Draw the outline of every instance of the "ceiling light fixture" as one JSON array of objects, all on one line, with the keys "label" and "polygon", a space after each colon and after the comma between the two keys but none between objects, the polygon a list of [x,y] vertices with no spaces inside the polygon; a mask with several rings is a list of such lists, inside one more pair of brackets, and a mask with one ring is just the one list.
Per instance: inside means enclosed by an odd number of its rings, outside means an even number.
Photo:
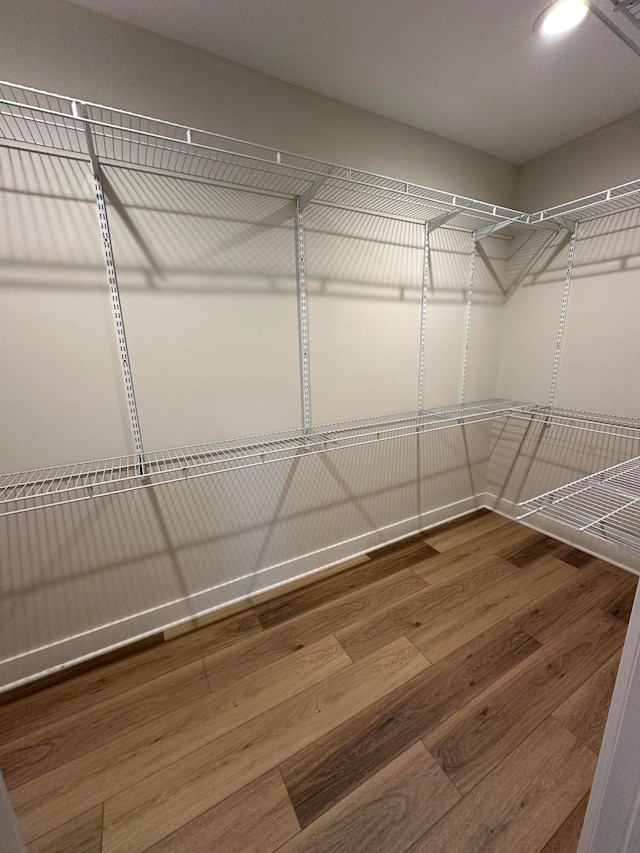
[{"label": "ceiling light fixture", "polygon": [[543,35],[550,37],[561,35],[578,26],[585,18],[588,12],[588,5],[582,0],[559,0],[546,9],[539,17],[536,22],[535,29]]}]

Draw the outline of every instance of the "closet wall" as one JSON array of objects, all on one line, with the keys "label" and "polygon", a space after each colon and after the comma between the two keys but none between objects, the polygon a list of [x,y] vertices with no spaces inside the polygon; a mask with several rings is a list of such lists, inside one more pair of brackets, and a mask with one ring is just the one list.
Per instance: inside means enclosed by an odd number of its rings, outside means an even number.
[{"label": "closet wall", "polygon": [[449,140],[381,117],[265,75],[179,43],[60,0],[23,0],[3,4],[0,46],[3,79],[57,93],[72,93],[75,97],[211,131],[316,158],[395,177],[513,207],[517,168],[502,160]]},{"label": "closet wall", "polygon": [[[581,224],[578,231],[567,317],[557,388],[556,406],[640,418],[640,389],[636,367],[640,360],[640,338],[637,333],[637,320],[640,310],[640,210],[636,209]],[[567,247],[557,253],[551,248],[506,304],[503,315],[500,366],[497,389],[499,395],[539,403],[547,403],[561,308],[567,257]]]},{"label": "closet wall", "polygon": [[[0,683],[5,686],[126,642],[374,548],[482,504],[491,425],[487,422],[305,457],[158,488],[1,518]],[[300,427],[293,202],[124,168],[105,168],[105,188],[143,438],[148,450]],[[3,148],[2,206],[8,227],[2,237],[2,371],[5,471],[132,452],[88,163]],[[315,423],[416,409],[424,226],[384,217],[347,213],[310,204],[305,210],[310,316],[312,406]],[[455,402],[460,392],[465,306],[472,245],[469,233],[445,228],[433,236],[425,401],[430,405]],[[498,353],[499,288],[480,262],[470,337],[468,399],[492,396]],[[497,237],[486,244],[494,269],[503,271],[510,241]]]},{"label": "closet wall", "polygon": [[640,135],[640,110],[543,155],[520,167],[517,181],[515,206],[519,209],[532,212],[595,192],[636,180],[640,172],[640,147],[637,142]]}]

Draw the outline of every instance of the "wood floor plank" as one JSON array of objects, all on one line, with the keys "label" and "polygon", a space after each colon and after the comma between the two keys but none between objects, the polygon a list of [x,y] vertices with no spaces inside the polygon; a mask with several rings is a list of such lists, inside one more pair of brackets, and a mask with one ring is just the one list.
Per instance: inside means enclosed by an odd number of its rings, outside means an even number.
[{"label": "wood floor plank", "polygon": [[573,810],[557,831],[540,852],[541,853],[576,853],[589,799],[588,793]]},{"label": "wood floor plank", "polygon": [[105,803],[103,842],[103,853],[132,853],[143,850],[285,760],[295,752],[409,680],[429,664],[407,640],[401,640],[285,702],[120,793]]},{"label": "wood floor plank", "polygon": [[621,649],[607,661],[554,711],[553,715],[584,744],[597,754],[599,753],[620,661]]},{"label": "wood floor plank", "polygon": [[0,743],[6,743],[66,716],[77,713],[86,708],[89,701],[101,701],[140,685],[144,681],[150,681],[215,651],[232,645],[239,640],[262,631],[259,621],[251,610],[166,643],[159,643],[144,651],[91,670],[72,680],[61,683],[0,708]]},{"label": "wood floor plank", "polygon": [[[377,547],[372,548],[366,555],[371,559],[386,558],[398,554],[408,547],[410,548],[415,545],[424,544],[424,536],[421,531],[415,534],[407,536],[394,542]],[[429,549],[428,553],[433,553],[433,549]]]},{"label": "wood floor plank", "polygon": [[637,592],[638,580],[634,575],[627,579],[627,584],[613,595],[610,601],[603,602],[603,607],[612,615],[628,624],[630,619],[631,613]]},{"label": "wood floor plank", "polygon": [[299,826],[285,787],[279,772],[275,769],[256,780],[150,847],[146,853],[250,853],[272,853],[293,836],[299,833]]},{"label": "wood floor plank", "polygon": [[[177,637],[219,621],[224,618],[249,609],[281,597],[282,589],[275,588],[256,593],[243,600],[171,627],[163,632],[164,639],[168,640]],[[368,562],[370,558],[364,554],[286,583],[287,592],[293,592],[350,569]]]},{"label": "wood floor plank", "polygon": [[469,791],[501,761],[556,708],[622,646],[625,634],[624,625],[603,611],[594,610],[574,622],[564,631],[532,654],[521,664],[458,711],[425,737],[424,743],[463,794]]},{"label": "wood floor plank", "polygon": [[518,567],[501,580],[486,587],[475,595],[460,602],[457,607],[423,622],[422,626],[409,631],[408,636],[433,663],[440,660],[473,637],[520,609],[526,604],[569,582],[579,571],[553,557],[541,559],[524,573]]},{"label": "wood floor plank", "polygon": [[432,531],[428,531],[423,534],[424,540],[439,552],[444,552],[460,545],[478,536],[487,534],[500,528],[515,523],[493,512],[482,511],[471,516],[467,516],[439,526]]},{"label": "wood floor plank", "polygon": [[335,632],[338,639],[353,660],[359,659],[399,637],[420,628],[457,611],[464,601],[474,598],[481,593],[505,582],[510,575],[519,575],[521,571],[497,557],[490,556],[481,561],[471,570],[454,578],[430,585],[394,605],[379,611],[364,619],[359,620]]},{"label": "wood floor plank", "polygon": [[[504,853],[574,853],[591,776],[583,771],[598,748],[638,578],[508,519],[484,511],[383,548],[279,595],[259,596],[249,611],[204,616],[205,627],[168,642],[145,642],[134,654],[104,660],[100,666],[0,705],[0,768],[4,770],[31,851],[134,853],[144,850],[209,853],[380,850],[389,853],[486,850]],[[538,732],[546,727],[567,761],[539,757],[547,741],[534,742]]]},{"label": "wood floor plank", "polygon": [[355,620],[373,613],[425,587],[424,583],[409,570],[404,570],[314,610],[254,637],[205,658],[205,666],[212,689],[221,684],[226,684],[283,658],[305,645],[327,636]]},{"label": "wood floor plank", "polygon": [[287,593],[276,599],[254,608],[264,629],[273,627],[315,608],[339,598],[410,567],[415,563],[438,553],[422,540],[412,537],[409,543],[396,543],[388,549],[383,549],[383,556],[376,556],[374,552],[368,562],[298,590]]},{"label": "wood floor plank", "polygon": [[[328,677],[348,668],[352,664],[333,636],[314,644],[219,691],[147,722],[121,737],[113,738],[103,746],[14,789],[13,794],[14,804],[27,838],[35,837],[50,827],[70,818],[169,765],[271,709],[322,682]],[[424,659],[413,647],[414,657],[426,666]]]},{"label": "wood floor plank", "polygon": [[539,648],[540,644],[505,621],[476,638],[448,658],[428,669],[411,681],[318,739],[283,763],[281,769],[301,826],[306,826],[405,750],[453,712]]},{"label": "wood floor plank", "polygon": [[547,641],[570,622],[578,618],[589,610],[617,597],[620,591],[628,589],[628,575],[622,570],[610,566],[605,570],[597,566],[589,566],[577,571],[571,582],[545,596],[527,604],[523,609],[512,614],[510,618],[525,631],[543,642]]},{"label": "wood floor plank", "polygon": [[146,681],[140,686],[100,702],[88,702],[85,710],[52,723],[0,747],[0,767],[8,787],[13,788],[68,762],[107,743],[112,739],[123,735],[157,716],[209,695],[209,687],[201,659],[151,681]]},{"label": "wood floor plank", "polygon": [[558,551],[557,557],[577,568],[584,568],[588,566],[609,566],[610,564],[592,555],[567,545],[564,549]]},{"label": "wood floor plank", "polygon": [[403,853],[460,799],[460,795],[419,741],[282,847],[279,853],[369,853],[376,850]]},{"label": "wood floor plank", "polygon": [[538,853],[590,788],[595,766],[595,756],[554,719],[547,719],[533,732],[485,779],[456,805],[410,849],[410,853],[469,853],[474,850],[490,853]]},{"label": "wood floor plank", "polygon": [[559,558],[560,554],[566,553],[567,546],[555,539],[536,532],[531,532],[529,538],[523,542],[504,548],[497,552],[499,556],[523,569],[534,565],[540,560],[549,557]]},{"label": "wood floor plank", "polygon": [[43,835],[28,845],[28,853],[101,853],[102,845],[103,806],[101,804]]},{"label": "wood floor plank", "polygon": [[412,568],[424,581],[430,584],[435,584],[445,580],[453,578],[473,568],[483,559],[490,556],[505,547],[523,542],[530,536],[530,530],[519,524],[512,522],[507,523],[486,535],[480,535],[442,553],[415,564]]}]

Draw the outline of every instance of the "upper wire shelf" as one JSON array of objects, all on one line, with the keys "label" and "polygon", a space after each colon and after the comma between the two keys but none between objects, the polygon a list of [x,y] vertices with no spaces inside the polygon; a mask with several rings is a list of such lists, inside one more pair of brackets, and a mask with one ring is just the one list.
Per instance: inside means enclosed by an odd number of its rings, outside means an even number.
[{"label": "upper wire shelf", "polygon": [[290,197],[312,198],[314,203],[421,221],[440,218],[443,214],[453,214],[446,226],[475,231],[500,226],[551,228],[566,224],[566,220],[586,221],[640,206],[640,179],[532,214],[467,197],[372,173],[293,154],[226,136],[5,82],[0,82],[0,137],[11,144],[88,157],[86,127],[90,127],[96,154],[104,164],[126,165],[206,180],[214,183]]},{"label": "upper wire shelf", "polygon": [[314,428],[306,432],[292,431],[252,437],[239,441],[222,441],[162,451],[146,452],[143,458],[133,455],[40,469],[12,474],[0,475],[0,516],[119,493],[277,462],[294,458],[410,436],[424,432],[483,422],[511,412],[516,405],[513,401],[496,399],[476,403],[434,408],[418,413],[402,413]]},{"label": "upper wire shelf", "polygon": [[522,511],[517,519],[523,519],[533,514],[539,514],[569,526],[575,530],[593,534],[640,554],[640,456],[639,456],[584,477],[518,504]]},{"label": "upper wire shelf", "polygon": [[470,230],[506,219],[517,220],[521,213],[513,209],[391,178],[313,159],[185,126],[8,83],[0,83],[0,137],[17,144],[88,156],[85,126],[90,126],[97,156],[104,163],[123,164],[204,179],[218,183],[293,197],[313,196],[314,202],[427,221],[444,213],[455,213],[449,224]]},{"label": "upper wire shelf", "polygon": [[540,224],[557,221],[567,217],[577,222],[583,222],[626,211],[640,206],[640,179],[595,193],[573,201],[550,208],[528,216],[526,220],[528,224]]}]

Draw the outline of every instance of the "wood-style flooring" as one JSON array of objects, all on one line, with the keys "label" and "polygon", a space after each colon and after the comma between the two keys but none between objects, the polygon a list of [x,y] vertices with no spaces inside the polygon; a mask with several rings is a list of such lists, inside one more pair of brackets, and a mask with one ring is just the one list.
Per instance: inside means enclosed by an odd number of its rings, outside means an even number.
[{"label": "wood-style flooring", "polygon": [[30,850],[45,853],[182,853],[360,853],[474,853],[575,853],[636,586],[636,577],[494,514],[480,512],[354,561],[344,570],[193,631],[104,663],[0,706],[0,764]]}]

